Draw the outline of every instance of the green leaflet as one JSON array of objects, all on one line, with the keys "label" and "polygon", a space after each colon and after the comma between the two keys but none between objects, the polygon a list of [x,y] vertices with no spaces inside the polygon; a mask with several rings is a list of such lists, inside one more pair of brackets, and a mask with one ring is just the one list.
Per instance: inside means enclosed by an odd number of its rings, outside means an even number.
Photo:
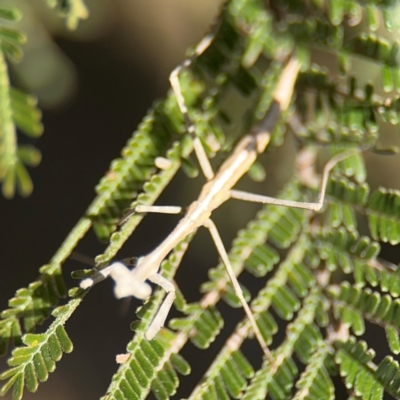
[{"label": "green leaflet", "polygon": [[400,193],[395,190],[380,188],[371,195],[368,204],[368,209],[369,225],[372,237],[376,240],[380,239],[385,242],[389,242],[393,245],[400,243],[400,224],[398,220],[398,215],[400,204]]}]

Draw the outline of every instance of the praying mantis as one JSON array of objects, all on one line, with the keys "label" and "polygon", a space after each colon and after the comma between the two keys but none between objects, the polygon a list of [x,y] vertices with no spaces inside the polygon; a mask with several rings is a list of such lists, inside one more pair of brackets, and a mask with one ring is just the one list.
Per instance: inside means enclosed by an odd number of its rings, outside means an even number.
[{"label": "praying mantis", "polygon": [[[215,174],[201,142],[190,119],[179,82],[179,73],[190,65],[194,57],[202,53],[209,45],[212,39],[210,34],[196,48],[194,56],[186,60],[171,73],[170,82],[187,129],[193,140],[193,147],[201,169],[207,181],[201,190],[198,198],[188,208],[184,216],[173,230],[152,252],[137,259],[137,263],[131,271],[123,262],[114,262],[107,267],[94,273],[92,276],[81,281],[80,285],[81,289],[87,289],[109,276],[115,281],[114,293],[117,298],[133,296],[139,299],[147,299],[153,291],[147,280],[162,287],[167,294],[156,315],[147,329],[144,337],[149,340],[153,339],[164,324],[176,296],[174,285],[159,273],[160,264],[178,243],[202,226],[208,229],[224,264],[237,296],[251,324],[255,337],[267,358],[272,359],[271,353],[258,327],[252,312],[244,296],[233,270],[218,230],[211,218],[212,212],[229,199],[236,199],[267,204],[272,204],[318,211],[323,205],[329,173],[336,164],[355,152],[343,152],[332,158],[324,167],[318,200],[313,203],[277,199],[232,189],[237,182],[249,169],[259,154],[263,152],[269,143],[271,132],[283,111],[285,111],[290,103],[295,84],[300,67],[300,63],[294,55],[290,56],[277,83],[271,105],[265,116],[257,126],[240,140],[229,157],[223,163]],[[182,212],[182,208],[175,206],[154,206],[138,205],[133,211],[137,213],[153,212],[158,213],[177,214]]]}]

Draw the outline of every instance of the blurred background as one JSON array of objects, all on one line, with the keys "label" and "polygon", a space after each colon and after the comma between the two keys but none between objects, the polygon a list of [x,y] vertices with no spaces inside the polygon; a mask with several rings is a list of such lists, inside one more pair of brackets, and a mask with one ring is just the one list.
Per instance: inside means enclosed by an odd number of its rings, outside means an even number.
[{"label": "blurred background", "polygon": [[[0,4],[14,4],[21,8],[24,16],[20,24],[28,39],[22,63],[11,68],[14,85],[38,95],[42,111],[45,133],[35,144],[42,152],[43,160],[37,168],[30,170],[35,190],[27,200],[17,196],[9,201],[0,196],[0,257],[1,261],[0,290],[0,309],[4,309],[16,290],[27,285],[37,277],[39,267],[47,263],[95,196],[94,187],[116,157],[154,100],[163,96],[169,87],[168,78],[170,71],[184,59],[186,49],[200,40],[218,14],[222,1],[208,0],[190,2],[183,0],[149,1],[115,0],[87,0],[90,16],[73,32],[67,31],[63,23],[43,2],[9,1],[0,0]],[[112,375],[116,370],[115,355],[123,352],[132,335],[128,324],[135,319],[134,308],[141,303],[114,300],[111,282],[106,281],[93,289],[65,327],[74,345],[74,353],[64,356],[47,383],[40,385],[37,394],[26,393],[25,399],[86,399],[98,398],[105,393]],[[123,248],[121,257],[144,254],[160,242],[176,223],[177,217],[148,214],[146,221]],[[215,266],[217,258],[211,240],[206,232],[200,231],[177,279],[182,288],[188,280],[196,283],[206,279],[207,267]],[[185,205],[195,198],[203,179],[190,180],[178,175],[159,200],[158,204]],[[244,226],[258,208],[250,205],[242,212],[235,212],[235,204],[228,204],[217,215],[217,222],[226,222],[222,228],[225,243],[229,244],[237,229]],[[253,190],[259,193],[274,192],[291,173],[292,157],[288,156],[288,168],[284,165],[267,176],[273,185],[266,191],[263,183]],[[91,233],[79,246],[79,253],[89,262],[106,248]],[[374,187],[379,182],[388,187],[400,187],[399,174],[379,174],[380,168],[371,168]],[[76,285],[69,277],[71,270],[87,268],[78,261],[70,258],[63,269],[68,287]],[[185,396],[199,377],[193,376],[182,381],[181,395]],[[392,172],[398,168],[398,159],[388,158],[383,161]],[[288,143],[276,157],[281,158],[292,151]],[[199,353],[198,365],[191,365],[201,371],[203,353]],[[233,325],[242,317],[239,310],[236,319],[225,323]],[[397,263],[398,255],[394,253],[387,258]],[[194,350],[188,345],[183,354]],[[0,360],[0,366],[3,371],[5,360]],[[218,348],[212,347],[211,358]],[[253,349],[259,352],[256,342]]]}]

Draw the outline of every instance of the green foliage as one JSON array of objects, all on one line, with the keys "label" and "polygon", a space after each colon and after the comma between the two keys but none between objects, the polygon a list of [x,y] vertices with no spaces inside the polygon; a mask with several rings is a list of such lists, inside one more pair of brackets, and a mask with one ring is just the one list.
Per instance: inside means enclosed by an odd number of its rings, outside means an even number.
[{"label": "green foliage", "polygon": [[379,293],[368,288],[362,289],[351,286],[348,282],[344,282],[339,289],[332,288],[332,293],[335,299],[335,311],[342,322],[351,327],[354,333],[358,336],[364,334],[365,330],[364,320],[368,320],[385,328],[387,334],[389,347],[394,354],[399,354],[399,338],[398,334],[399,326],[399,315],[400,299],[394,299],[388,294],[383,296]]},{"label": "green foliage", "polygon": [[371,362],[374,356],[374,351],[367,349],[366,343],[362,341],[357,343],[352,337],[346,342],[337,342],[338,350],[335,356],[335,361],[339,366],[340,370],[340,374],[345,380],[347,388],[354,388],[355,395],[363,399],[378,399],[382,398],[384,389],[395,398],[399,398],[400,392],[399,382],[400,376],[400,371],[398,363],[393,361],[392,357],[387,357],[377,366]]},{"label": "green foliage", "polygon": [[[119,220],[132,201],[132,193],[137,196],[137,204],[152,204],[180,167],[181,159],[187,157],[193,147],[187,136],[183,137],[180,143],[174,142],[180,136],[178,132],[182,129],[181,118],[178,113],[176,105],[171,108],[171,98],[164,101],[158,102],[139,127],[137,132],[122,151],[123,158],[112,161],[109,172],[96,187],[98,196],[89,208],[87,216],[93,222],[96,233],[100,239],[107,240],[115,229]],[[135,214],[123,228],[125,231],[129,227],[125,239],[129,236],[143,217]],[[156,158],[162,156],[172,162],[168,170],[158,172],[155,163]],[[104,262],[111,258],[99,258],[95,261]],[[124,239],[113,237],[113,242]],[[121,230],[117,235],[121,236]],[[116,252],[109,257],[115,256]]]},{"label": "green foliage", "polygon": [[73,345],[63,326],[68,319],[79,304],[80,300],[76,299],[71,301],[68,305],[59,307],[53,311],[54,321],[48,329],[45,334],[27,334],[23,336],[22,341],[25,346],[14,349],[8,363],[11,368],[0,376],[0,380],[8,379],[7,383],[2,387],[0,394],[5,394],[13,386],[13,399],[22,399],[24,384],[30,392],[36,392],[39,382],[45,382],[48,378],[48,374],[55,370],[55,363],[61,359],[63,352],[69,353],[73,350]]},{"label": "green foliage", "polygon": [[66,292],[59,265],[49,265],[41,267],[41,278],[28,286],[28,288],[19,289],[16,293],[14,298],[10,299],[9,304],[9,309],[2,311],[0,322],[0,355],[5,356],[11,339],[17,344],[21,341],[21,328],[20,324],[22,323],[24,332],[32,332],[35,328],[49,317],[53,308],[57,305],[59,299],[66,296]]},{"label": "green foliage", "polygon": [[[35,167],[40,163],[41,155],[37,149],[30,145],[18,145],[17,129],[29,137],[37,138],[43,134],[43,126],[41,122],[41,113],[37,106],[37,100],[35,96],[29,95],[11,85],[9,76],[7,58],[10,63],[19,62],[23,56],[21,46],[27,41],[24,33],[13,27],[13,23],[21,18],[21,12],[16,8],[6,8],[0,7],[0,182],[3,182],[2,190],[5,197],[10,199],[14,196],[16,186],[21,196],[28,196],[32,193],[33,184],[26,167]],[[67,24],[70,29],[74,29],[80,18],[87,18],[88,14],[86,7],[81,0],[65,1],[55,1],[48,1],[49,6],[56,8],[59,13],[67,19]]]},{"label": "green foliage", "polygon": [[42,126],[40,122],[40,113],[36,107],[36,99],[16,89],[11,87],[8,75],[8,67],[6,61],[6,57],[11,61],[16,62],[21,60],[23,54],[20,47],[27,39],[22,32],[4,25],[5,20],[13,22],[20,18],[20,14],[17,9],[10,9],[0,8],[0,15],[0,181],[3,181],[3,193],[5,197],[13,197],[16,185],[21,195],[26,196],[32,192],[32,182],[24,165],[35,166],[40,162],[40,153],[34,148],[30,146],[20,146],[18,149],[16,133],[17,128],[29,136],[39,137],[42,132]]},{"label": "green foliage", "polygon": [[[265,115],[270,106],[276,83],[288,54],[295,53],[302,62],[291,107],[274,128],[268,151],[272,153],[284,141],[288,125],[300,146],[296,160],[305,155],[310,165],[315,168],[316,147],[327,147],[332,155],[351,147],[360,151],[336,165],[329,179],[324,207],[320,213],[273,205],[263,207],[244,229],[238,231],[228,253],[235,275],[246,271],[264,285],[249,303],[262,335],[272,351],[272,359],[264,359],[260,367],[251,361],[245,347],[251,336],[251,323],[245,318],[237,324],[208,368],[201,382],[187,398],[194,399],[330,399],[338,397],[332,377],[338,374],[351,398],[381,399],[385,393],[400,399],[400,369],[393,357],[400,353],[400,276],[398,267],[379,259],[380,241],[396,244],[400,243],[399,192],[387,187],[371,192],[366,181],[364,150],[378,151],[380,137],[386,123],[399,124],[399,45],[378,32],[379,20],[384,21],[386,29],[397,29],[393,2],[289,1],[229,0],[224,7],[213,31],[214,37],[210,45],[179,78],[190,116],[209,156],[229,154],[235,142]],[[190,177],[197,173],[189,159],[193,145],[173,94],[169,94],[155,104],[96,188],[97,195],[82,218],[35,282],[15,294],[0,319],[0,352],[6,353],[11,338],[16,347],[1,378],[6,380],[2,392],[13,388],[13,399],[21,399],[25,385],[32,392],[46,379],[63,353],[73,349],[63,325],[89,292],[77,288],[71,289],[69,303],[57,306],[65,291],[61,276],[64,261],[91,227],[108,246],[96,259],[96,271],[105,268],[144,217],[134,213],[122,226],[118,225],[127,208],[142,204],[153,204],[181,167]],[[178,287],[175,305],[182,315],[170,321],[151,342],[144,335],[165,296],[160,289],[137,311],[138,319],[130,326],[135,333],[103,399],[143,399],[151,392],[158,399],[168,399],[176,393],[181,375],[189,375],[191,360],[185,360],[179,353],[188,342],[200,349],[209,348],[223,329],[224,319],[217,306],[221,299],[231,307],[241,307],[223,265],[209,269],[209,280],[200,286],[204,296],[194,303],[188,303]],[[0,87],[7,96],[0,98],[11,127],[29,131],[37,120],[25,116],[23,97],[7,84]],[[316,198],[315,171],[308,175],[300,166],[278,197],[295,201],[309,201]],[[361,336],[368,330],[367,322],[385,331],[390,352],[379,364],[374,361],[375,353]],[[72,26],[86,15],[81,1],[47,1],[66,16],[68,25]],[[176,247],[161,267],[163,276],[172,281],[190,241],[189,237]],[[364,65],[377,64],[382,72],[382,85],[362,82],[350,67],[360,62]],[[338,73],[316,59],[314,52],[329,56],[338,67]],[[243,100],[243,113],[230,109],[227,99],[236,95]],[[50,316],[52,310],[53,322],[43,334],[32,333]],[[161,170],[156,157],[167,158],[169,167]],[[76,271],[75,278],[90,276],[94,271]],[[0,16],[14,19],[12,11],[0,10]],[[20,156],[27,165],[32,153],[25,151]],[[257,165],[251,175],[259,177],[264,173]],[[6,37],[18,37],[6,30]],[[250,299],[250,291],[243,287],[246,296]]]},{"label": "green foliage", "polygon": [[[37,98],[12,86],[9,77],[9,68],[12,63],[20,62],[23,57],[22,46],[27,39],[24,33],[14,27],[16,21],[20,20],[22,16],[18,8],[10,8],[0,7],[0,180],[4,197],[11,198],[15,195],[16,188],[21,196],[29,196],[33,189],[33,184],[26,167],[35,167],[41,162],[41,154],[33,145],[18,144],[17,130],[32,138],[39,138],[43,132],[43,126],[41,122],[41,112],[37,106]],[[88,12],[83,0],[62,1],[58,0],[48,0],[47,3],[66,19],[68,28],[75,29],[79,20],[88,17]]]}]

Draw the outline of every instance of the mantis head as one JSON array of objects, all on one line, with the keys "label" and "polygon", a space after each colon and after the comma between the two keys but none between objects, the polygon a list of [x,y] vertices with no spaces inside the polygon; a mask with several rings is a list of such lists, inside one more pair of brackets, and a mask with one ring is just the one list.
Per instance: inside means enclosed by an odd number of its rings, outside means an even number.
[{"label": "mantis head", "polygon": [[152,290],[151,286],[142,280],[137,277],[135,273],[135,269],[131,270],[122,262],[116,262],[111,265],[111,272],[110,274],[115,283],[114,291],[116,298],[121,298],[126,297],[133,296],[139,299],[144,299],[150,296]]}]

